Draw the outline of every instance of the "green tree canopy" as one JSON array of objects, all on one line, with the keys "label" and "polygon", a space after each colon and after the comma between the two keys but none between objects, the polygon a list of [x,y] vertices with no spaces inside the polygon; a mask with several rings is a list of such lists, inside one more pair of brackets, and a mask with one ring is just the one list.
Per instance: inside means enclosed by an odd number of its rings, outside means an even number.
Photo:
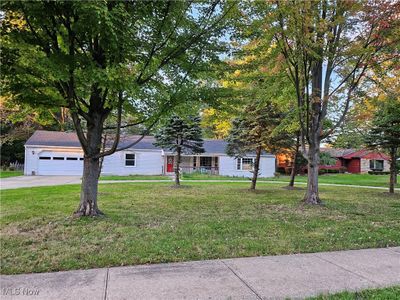
[{"label": "green tree canopy", "polygon": [[[5,59],[2,64],[1,75],[3,92],[14,96],[15,101],[52,107],[68,107],[84,153],[84,171],[80,204],[75,215],[97,215],[102,213],[97,206],[97,189],[101,158],[123,149],[119,146],[119,136],[123,129],[133,125],[144,124],[149,127],[156,123],[160,116],[184,99],[197,97],[198,88],[206,81],[201,74],[220,59],[219,55],[226,45],[221,39],[226,33],[227,23],[226,16],[233,11],[234,2],[216,1],[207,2],[155,1],[2,1],[1,8],[4,15],[2,21],[2,55]],[[114,131],[113,145],[103,150],[103,133],[106,128]],[[124,122],[124,114],[134,117],[131,124]],[[105,121],[113,116],[116,122],[111,126]],[[126,149],[139,141],[133,141]]]},{"label": "green tree canopy", "polygon": [[[318,172],[320,145],[322,140],[331,135],[342,123],[352,103],[352,99],[365,75],[368,68],[376,62],[377,54],[383,51],[398,38],[399,26],[398,14],[400,10],[400,3],[389,1],[366,2],[362,1],[312,1],[308,0],[296,1],[282,1],[272,2],[258,2],[245,8],[248,24],[247,30],[243,30],[243,34],[253,40],[258,52],[267,52],[278,48],[282,59],[276,61],[277,64],[285,64],[287,75],[296,91],[298,119],[300,124],[303,145],[308,143],[308,185],[304,201],[309,204],[321,204],[318,188]],[[326,127],[328,118],[332,126]]]}]

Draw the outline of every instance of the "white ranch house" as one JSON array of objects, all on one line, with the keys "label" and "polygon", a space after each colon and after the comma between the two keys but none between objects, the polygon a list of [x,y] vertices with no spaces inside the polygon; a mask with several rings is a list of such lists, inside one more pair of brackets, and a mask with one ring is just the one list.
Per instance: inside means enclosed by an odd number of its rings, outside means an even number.
[{"label": "white ranch house", "polygon": [[[76,134],[72,132],[62,132],[37,130],[28,140],[25,145],[25,156],[24,175],[82,175],[83,167],[83,152]],[[168,175],[173,174],[174,156],[172,152],[154,146],[155,139],[151,136],[147,136],[133,147],[113,154],[104,158],[102,170],[102,175]],[[236,159],[225,154],[226,142],[222,140],[204,140],[205,153],[198,155],[183,155],[181,165],[182,172],[199,172],[220,175],[247,177],[252,177],[251,170],[255,155],[250,154],[245,157]],[[273,177],[275,170],[275,155],[265,153],[261,156],[260,165],[260,177]],[[124,146],[136,140],[139,136],[124,136],[121,140],[119,145]]]}]

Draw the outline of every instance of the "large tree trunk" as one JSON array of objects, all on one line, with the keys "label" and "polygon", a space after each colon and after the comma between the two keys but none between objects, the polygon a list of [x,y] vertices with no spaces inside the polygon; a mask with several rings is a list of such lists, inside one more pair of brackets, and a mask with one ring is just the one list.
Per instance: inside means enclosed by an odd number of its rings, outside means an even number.
[{"label": "large tree trunk", "polygon": [[182,148],[178,147],[175,159],[175,184],[176,186],[180,186],[180,171],[181,153],[181,149]]},{"label": "large tree trunk", "polygon": [[[309,147],[308,152],[308,174],[307,191],[303,201],[307,204],[315,205],[322,203],[319,197],[318,180],[318,176],[320,156],[320,146],[323,118],[323,114],[321,110],[322,104],[322,85],[323,63],[321,59],[314,63],[311,73],[312,89],[310,108],[311,108],[309,117],[308,128],[309,130],[307,138]],[[327,87],[325,87],[325,93]]]},{"label": "large tree trunk", "polygon": [[389,193],[394,194],[394,190],[397,179],[396,160],[396,154],[397,150],[396,148],[392,148],[390,152],[391,159],[390,164],[390,180],[389,189]]},{"label": "large tree trunk", "polygon": [[255,190],[258,176],[259,170],[260,160],[261,152],[262,150],[260,146],[256,148],[256,155],[254,164],[253,175],[252,179],[251,184],[250,190]]},{"label": "large tree trunk", "polygon": [[293,157],[292,169],[291,172],[290,177],[290,181],[288,186],[289,188],[293,188],[294,187],[295,177],[297,173],[297,163],[298,159],[297,159],[299,151],[300,145],[300,136],[298,133],[296,140],[295,151]]},{"label": "large tree trunk", "polygon": [[318,181],[319,161],[319,143],[317,144],[309,146],[308,155],[308,175],[307,190],[306,194],[304,198],[304,202],[308,204],[313,204],[313,205],[322,203],[319,197]]},{"label": "large tree trunk", "polygon": [[100,169],[100,159],[96,156],[100,154],[102,147],[102,140],[103,124],[105,117],[105,115],[93,113],[91,115],[92,118],[90,124],[88,121],[86,139],[87,137],[87,144],[85,148],[83,174],[81,187],[80,204],[74,215],[79,217],[82,216],[93,216],[104,215],[99,209],[97,205],[98,184]]},{"label": "large tree trunk", "polygon": [[98,176],[100,168],[99,159],[95,159],[86,157],[84,159],[84,166],[81,190],[80,200],[80,204],[76,212],[75,211],[75,216],[97,216],[103,214],[98,208],[97,204],[98,186]]}]

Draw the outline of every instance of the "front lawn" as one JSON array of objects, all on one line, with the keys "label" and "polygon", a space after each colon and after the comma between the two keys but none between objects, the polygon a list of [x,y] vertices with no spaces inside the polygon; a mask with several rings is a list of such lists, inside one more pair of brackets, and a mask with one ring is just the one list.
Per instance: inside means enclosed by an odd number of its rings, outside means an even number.
[{"label": "front lawn", "polygon": [[[389,175],[381,175],[359,174],[325,174],[319,176],[319,183],[339,184],[354,185],[366,186],[370,186],[389,187]],[[289,176],[281,176],[279,177],[271,178],[271,180],[280,181],[285,181],[289,182]],[[307,182],[307,176],[296,176],[296,182]],[[400,188],[400,184],[397,184],[396,187]]]},{"label": "front lawn", "polygon": [[163,175],[129,175],[125,176],[111,175],[104,175],[100,177],[100,180],[172,180],[171,177]]},{"label": "front lawn", "polygon": [[354,292],[343,292],[335,294],[327,295],[322,295],[317,297],[307,298],[309,300],[365,300],[370,299],[381,300],[400,299],[400,286],[393,287],[384,288],[376,289],[368,289],[360,291]]},{"label": "front lawn", "polygon": [[[354,185],[384,187],[388,187],[389,175],[352,174],[325,174],[319,176],[319,183]],[[197,173],[184,173],[182,176],[182,180],[213,180],[245,181],[249,182],[251,178],[229,176],[213,175]],[[131,175],[127,176],[102,176],[100,180],[172,180],[172,177],[160,175]],[[258,181],[282,181],[289,182],[289,176],[281,176],[277,177],[259,178]],[[296,176],[296,182],[303,183],[307,183],[307,176]],[[395,186],[400,189],[400,183]]]},{"label": "front lawn", "polygon": [[23,175],[23,171],[6,171],[0,170],[0,178],[5,178],[12,177],[21,176]]},{"label": "front lawn", "polygon": [[[319,176],[319,183],[335,184],[356,185],[365,186],[388,187],[389,183],[389,175],[381,175],[359,174],[325,174]],[[225,176],[211,175],[205,174],[193,173],[191,174],[183,174],[182,179],[185,180],[231,180],[250,181],[250,178],[241,177]],[[259,178],[258,181],[282,181],[289,182],[291,177],[287,176],[280,176],[278,177]],[[307,182],[307,176],[296,176],[296,182],[305,183]],[[395,186],[400,188],[400,183]]]},{"label": "front lawn", "polygon": [[304,190],[289,191],[282,188],[283,184],[260,185],[258,192],[247,191],[248,183],[187,183],[182,189],[171,188],[171,183],[124,183],[100,185],[99,206],[108,216],[104,218],[72,219],[71,214],[78,205],[80,187],[76,185],[6,190],[1,191],[2,204],[0,217],[1,245],[1,274],[11,274],[151,263],[293,253],[394,246],[400,246],[400,195],[388,196],[382,191],[365,189],[329,187],[321,187],[321,196],[327,205],[319,207],[302,206],[299,201],[304,194]]},{"label": "front lawn", "polygon": [[[182,175],[182,179],[185,180],[234,180],[245,181],[249,181],[252,179],[248,177],[231,176],[217,175],[212,175],[205,173],[201,173],[195,172],[193,173],[183,173]],[[266,179],[264,178],[260,178],[260,180]]]}]

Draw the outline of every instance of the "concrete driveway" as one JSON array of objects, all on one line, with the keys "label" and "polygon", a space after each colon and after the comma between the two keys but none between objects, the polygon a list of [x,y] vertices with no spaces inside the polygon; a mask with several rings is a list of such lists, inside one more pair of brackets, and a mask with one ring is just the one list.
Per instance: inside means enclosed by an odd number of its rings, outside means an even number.
[{"label": "concrete driveway", "polygon": [[0,180],[1,184],[1,189],[3,190],[8,189],[12,189],[30,187],[45,186],[49,186],[69,184],[81,184],[81,176],[18,176],[14,177],[4,178]]}]

